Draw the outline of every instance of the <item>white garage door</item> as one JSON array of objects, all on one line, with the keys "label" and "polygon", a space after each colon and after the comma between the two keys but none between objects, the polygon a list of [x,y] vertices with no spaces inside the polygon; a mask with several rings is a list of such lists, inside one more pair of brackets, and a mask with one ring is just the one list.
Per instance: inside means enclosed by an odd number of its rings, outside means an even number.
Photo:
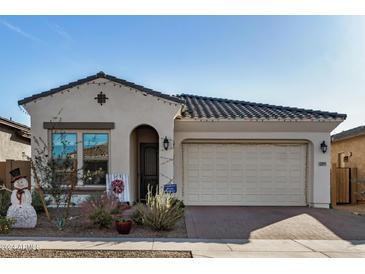
[{"label": "white garage door", "polygon": [[183,188],[184,202],[188,205],[276,205],[292,205],[301,206],[306,205],[306,144],[183,144]]}]

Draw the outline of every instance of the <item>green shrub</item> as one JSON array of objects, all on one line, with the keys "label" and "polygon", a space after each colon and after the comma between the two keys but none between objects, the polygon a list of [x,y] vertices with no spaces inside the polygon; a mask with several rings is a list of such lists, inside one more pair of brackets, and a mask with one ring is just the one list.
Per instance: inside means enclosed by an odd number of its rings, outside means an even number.
[{"label": "green shrub", "polygon": [[[44,212],[44,208],[42,202],[40,194],[36,191],[33,191],[32,194],[32,205],[38,214]],[[45,200],[46,205],[47,207],[50,203],[50,200],[46,199]]]},{"label": "green shrub", "polygon": [[100,208],[101,209],[97,209],[94,213],[89,216],[90,220],[92,221],[94,225],[99,226],[97,227],[101,229],[105,228],[109,228],[112,226],[113,218],[112,214]]},{"label": "green shrub", "polygon": [[145,205],[141,203],[139,203],[134,206],[134,210],[132,214],[131,213],[131,218],[134,223],[138,225],[142,225],[144,224],[143,219],[144,215]]},{"label": "green shrub", "polygon": [[12,228],[12,226],[15,222],[16,221],[10,218],[0,216],[0,234],[5,234],[9,233]]},{"label": "green shrub", "polygon": [[183,204],[178,200],[170,193],[166,193],[162,190],[158,191],[159,192],[154,195],[149,187],[147,198],[146,207],[137,209],[142,216],[142,220],[143,224],[148,226],[155,230],[159,231],[164,230],[169,230],[173,228],[176,224],[184,215],[184,209],[182,206]]},{"label": "green shrub", "polygon": [[11,203],[10,199],[11,195],[11,193],[3,190],[4,191],[0,191],[0,216],[6,216],[7,212],[8,209]]},{"label": "green shrub", "polygon": [[177,206],[180,208],[185,208],[185,205],[183,201],[176,198],[173,198],[172,203],[172,205]]},{"label": "green shrub", "polygon": [[83,216],[86,220],[91,221],[93,225],[94,225],[101,229],[104,228],[111,228],[113,221],[113,214],[118,208],[119,204],[118,200],[114,198],[110,198],[104,193],[102,194],[95,194],[88,197],[85,201],[80,204],[80,208]]}]

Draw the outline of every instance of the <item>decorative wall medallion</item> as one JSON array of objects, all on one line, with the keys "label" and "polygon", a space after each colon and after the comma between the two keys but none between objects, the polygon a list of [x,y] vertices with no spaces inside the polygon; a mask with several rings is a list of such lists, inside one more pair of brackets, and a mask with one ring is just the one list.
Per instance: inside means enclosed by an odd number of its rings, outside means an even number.
[{"label": "decorative wall medallion", "polygon": [[107,102],[105,101],[109,99],[102,91],[93,99],[97,100],[97,102],[101,105],[105,104]]}]

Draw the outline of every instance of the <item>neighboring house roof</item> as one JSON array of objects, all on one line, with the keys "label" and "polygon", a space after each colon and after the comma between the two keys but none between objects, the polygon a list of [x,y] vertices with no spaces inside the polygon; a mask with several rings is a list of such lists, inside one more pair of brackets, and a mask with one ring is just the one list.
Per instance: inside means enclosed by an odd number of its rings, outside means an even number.
[{"label": "neighboring house roof", "polygon": [[334,135],[331,137],[332,141],[337,142],[335,141],[340,141],[346,139],[357,137],[363,135],[365,135],[365,126],[361,126],[348,130],[342,132]]},{"label": "neighboring house roof", "polygon": [[0,125],[8,127],[16,130],[17,134],[21,137],[25,138],[30,139],[30,127],[27,126],[23,124],[16,122],[15,122],[12,120],[1,117],[0,118]]},{"label": "neighboring house roof", "polygon": [[182,114],[182,118],[191,119],[236,119],[259,120],[342,120],[346,119],[346,115],[337,113],[280,106],[225,99],[215,98],[184,94],[173,96],[159,92],[113,76],[105,74],[103,71],[99,73],[41,93],[36,94],[18,101],[19,106],[25,104],[37,99],[51,95],[97,79],[102,78],[136,89],[151,95],[185,105]]},{"label": "neighboring house roof", "polygon": [[31,102],[31,101],[57,93],[66,89],[69,89],[88,82],[95,80],[99,78],[103,78],[123,85],[128,87],[133,88],[151,95],[178,103],[183,103],[180,98],[166,94],[154,90],[119,78],[109,75],[102,72],[97,73],[97,74],[69,83],[47,91],[36,94],[18,101],[18,104],[21,105]]},{"label": "neighboring house roof", "polygon": [[184,94],[177,96],[186,102],[186,109],[183,113],[183,117],[197,119],[195,118],[218,119],[243,119],[286,120],[344,120],[347,116],[344,114],[338,114],[338,113],[304,109],[290,107],[278,106],[235,100],[223,99]]}]

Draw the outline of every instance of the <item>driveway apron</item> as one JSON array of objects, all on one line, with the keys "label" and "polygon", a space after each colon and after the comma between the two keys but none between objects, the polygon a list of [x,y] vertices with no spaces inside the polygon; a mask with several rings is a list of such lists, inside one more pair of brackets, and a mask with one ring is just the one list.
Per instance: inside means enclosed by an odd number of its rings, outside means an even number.
[{"label": "driveway apron", "polygon": [[221,239],[282,239],[305,240],[336,240],[340,239],[349,240],[360,240],[365,239],[365,217],[352,214],[334,209],[323,209],[303,207],[250,207],[228,206],[188,206],[186,209],[185,218],[187,233],[189,238]]}]

